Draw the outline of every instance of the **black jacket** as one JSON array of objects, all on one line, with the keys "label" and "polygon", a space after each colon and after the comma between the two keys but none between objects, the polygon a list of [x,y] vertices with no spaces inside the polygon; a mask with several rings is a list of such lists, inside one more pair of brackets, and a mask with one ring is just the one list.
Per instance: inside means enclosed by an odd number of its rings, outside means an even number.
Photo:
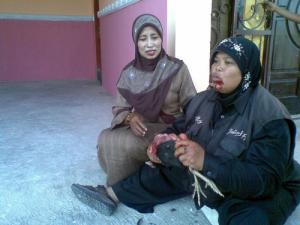
[{"label": "black jacket", "polygon": [[[287,188],[291,190],[296,201],[300,202],[300,172],[298,164],[293,159],[296,129],[294,124],[285,108],[278,100],[262,87],[258,86],[254,90],[250,88],[237,99],[229,111],[224,114],[214,123],[212,123],[214,106],[216,102],[216,93],[212,90],[202,92],[193,98],[186,110],[185,115],[177,120],[172,126],[165,131],[168,133],[185,133],[193,140],[200,144],[205,150],[204,166],[201,173],[214,181],[225,196],[231,196],[243,199],[264,199],[272,196],[281,188]],[[206,188],[202,182],[202,189],[208,197],[200,199],[208,206],[215,207],[222,198],[215,194],[210,188]]]}]

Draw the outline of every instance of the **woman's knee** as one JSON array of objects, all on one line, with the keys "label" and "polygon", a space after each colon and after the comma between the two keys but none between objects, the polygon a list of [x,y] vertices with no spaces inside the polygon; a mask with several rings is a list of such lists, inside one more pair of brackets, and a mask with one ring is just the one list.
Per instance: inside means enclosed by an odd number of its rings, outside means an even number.
[{"label": "woman's knee", "polygon": [[101,132],[98,136],[96,148],[97,150],[97,156],[100,167],[106,172],[107,172],[107,163],[105,149],[108,149],[105,146],[105,136],[107,136],[110,131],[110,129],[106,129],[102,131]]},{"label": "woman's knee", "polygon": [[98,162],[100,166],[104,171],[105,172],[107,173],[107,164],[105,156],[103,152],[103,150],[98,144],[97,146],[97,154]]}]

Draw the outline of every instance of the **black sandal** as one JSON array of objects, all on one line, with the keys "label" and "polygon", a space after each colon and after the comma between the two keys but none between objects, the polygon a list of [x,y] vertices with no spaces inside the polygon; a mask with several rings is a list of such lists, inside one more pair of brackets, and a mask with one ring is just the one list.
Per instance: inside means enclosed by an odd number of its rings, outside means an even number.
[{"label": "black sandal", "polygon": [[98,185],[97,187],[90,186],[77,184],[72,184],[71,188],[76,197],[83,203],[96,210],[102,214],[108,216],[109,216],[115,211],[117,207],[117,203],[109,196],[106,190],[106,187],[102,185]]}]

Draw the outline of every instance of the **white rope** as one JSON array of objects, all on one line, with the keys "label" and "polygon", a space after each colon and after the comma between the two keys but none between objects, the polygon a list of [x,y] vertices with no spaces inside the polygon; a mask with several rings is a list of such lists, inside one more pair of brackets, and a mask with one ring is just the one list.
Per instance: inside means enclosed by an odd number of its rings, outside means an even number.
[{"label": "white rope", "polygon": [[209,186],[214,192],[222,197],[224,197],[224,196],[213,181],[203,175],[197,171],[189,167],[190,172],[193,174],[194,180],[194,185],[193,199],[197,194],[198,204],[200,207],[200,199],[201,193],[206,199],[207,197],[203,191],[202,190],[199,182],[198,179],[199,178],[204,181],[206,185],[205,187]]}]

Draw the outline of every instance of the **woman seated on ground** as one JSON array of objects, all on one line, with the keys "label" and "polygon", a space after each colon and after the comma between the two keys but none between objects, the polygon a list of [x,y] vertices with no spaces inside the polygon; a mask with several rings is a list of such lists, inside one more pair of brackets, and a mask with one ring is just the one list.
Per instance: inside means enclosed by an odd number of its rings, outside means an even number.
[{"label": "woman seated on ground", "polygon": [[[185,110],[185,114],[181,117],[161,134],[156,136],[153,143],[148,149],[148,155],[155,166],[145,165],[135,174],[109,187],[100,186],[96,188],[77,184],[71,186],[78,199],[106,215],[113,213],[119,201],[132,208],[144,213],[152,212],[155,205],[179,198],[193,193],[194,202],[199,208],[205,205],[218,211],[219,225],[283,225],[300,200],[300,171],[299,164],[293,159],[296,129],[295,125],[286,109],[278,100],[259,84],[261,69],[259,50],[254,43],[242,37],[232,37],[222,41],[216,48],[211,58],[211,78],[213,88],[200,93],[193,98]],[[175,142],[175,155],[184,167],[177,166],[164,158],[159,154],[163,149],[158,144],[167,137]]]},{"label": "woman seated on ground", "polygon": [[110,128],[103,130],[100,134],[98,140],[98,158],[101,166],[107,175],[107,185],[111,185],[137,171],[140,166],[146,161],[149,160],[147,154],[147,147],[152,140],[154,135],[166,128],[167,124],[174,122],[176,118],[182,115],[182,110],[186,104],[196,93],[190,74],[186,65],[181,60],[168,56],[162,47],[162,37],[163,31],[160,21],[154,16],[149,14],[145,14],[140,16],[134,21],[132,29],[132,34],[135,45],[135,59],[124,68],[117,84],[117,93],[116,102],[113,108],[113,113],[114,117]]}]

